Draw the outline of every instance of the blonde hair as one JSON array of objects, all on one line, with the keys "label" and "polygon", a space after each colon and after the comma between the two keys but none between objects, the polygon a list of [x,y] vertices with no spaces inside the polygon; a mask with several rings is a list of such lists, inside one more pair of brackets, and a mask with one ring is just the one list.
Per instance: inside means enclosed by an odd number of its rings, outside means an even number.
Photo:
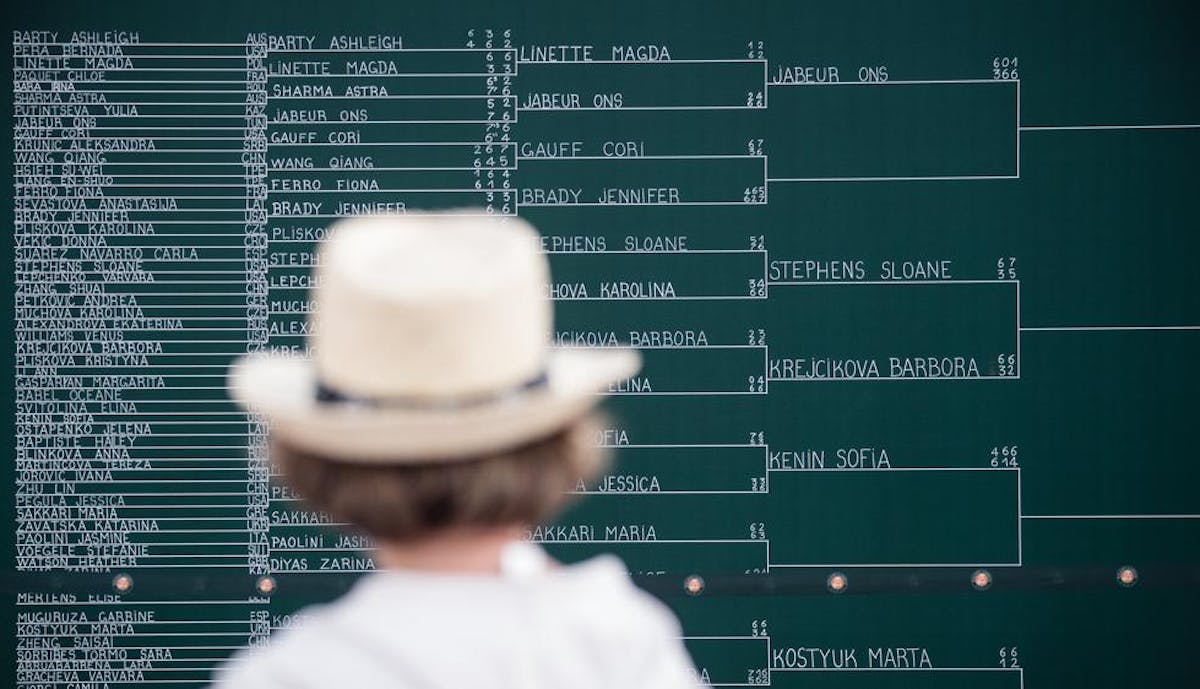
[{"label": "blonde hair", "polygon": [[608,462],[608,453],[594,441],[603,420],[597,415],[588,415],[546,437],[513,448],[449,462],[430,463],[366,463],[333,459],[290,446],[272,437],[271,456],[284,482],[313,510],[326,513],[336,521],[350,523],[377,541],[396,543],[418,540],[449,528],[535,524],[550,520],[570,497],[568,491],[602,473]]}]

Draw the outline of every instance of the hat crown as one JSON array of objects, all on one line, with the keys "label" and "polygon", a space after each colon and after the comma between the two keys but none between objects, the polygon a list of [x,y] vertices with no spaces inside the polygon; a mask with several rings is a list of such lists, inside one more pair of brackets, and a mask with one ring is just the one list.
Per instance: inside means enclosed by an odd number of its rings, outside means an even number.
[{"label": "hat crown", "polygon": [[550,276],[546,258],[537,247],[538,233],[521,219],[471,216],[464,213],[442,213],[420,216],[366,216],[338,222],[318,259],[312,344],[316,372],[325,386],[347,396],[373,398],[459,398],[490,394],[520,385],[541,374],[552,325],[552,304],[544,292]]}]

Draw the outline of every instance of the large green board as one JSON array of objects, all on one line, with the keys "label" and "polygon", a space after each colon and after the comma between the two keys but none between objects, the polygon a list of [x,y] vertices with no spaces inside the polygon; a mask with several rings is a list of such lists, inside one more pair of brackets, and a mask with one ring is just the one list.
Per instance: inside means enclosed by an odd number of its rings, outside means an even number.
[{"label": "large green board", "polygon": [[312,247],[332,218],[351,212],[461,207],[526,217],[542,230],[552,262],[559,343],[639,346],[647,363],[641,375],[612,389],[612,425],[597,441],[615,446],[615,475],[591,484],[559,524],[529,533],[565,561],[611,551],[678,612],[703,681],[724,686],[915,687],[1196,686],[1195,618],[1200,609],[1200,470],[1195,463],[1200,307],[1196,161],[1200,158],[1200,14],[1191,3],[650,3],[52,2],[8,10],[13,35],[9,227],[9,331],[8,458],[6,677],[20,686],[198,686],[233,648],[264,643],[304,605],[334,597],[371,565],[357,540],[304,514],[289,492],[270,483],[261,423],[237,413],[224,396],[224,366],[241,351],[304,347]]}]

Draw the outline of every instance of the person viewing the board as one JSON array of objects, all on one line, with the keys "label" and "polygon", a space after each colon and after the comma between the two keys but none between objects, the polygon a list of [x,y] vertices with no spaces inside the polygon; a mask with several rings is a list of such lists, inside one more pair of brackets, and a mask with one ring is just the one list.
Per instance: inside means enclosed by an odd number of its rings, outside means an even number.
[{"label": "person viewing the board", "polygon": [[442,213],[425,216],[374,216],[342,220],[320,250],[311,302],[310,356],[253,354],[234,363],[228,380],[233,400],[270,423],[270,456],[283,481],[311,507],[371,538],[377,571],[365,575],[340,600],[304,611],[305,623],[275,633],[268,648],[239,651],[213,677],[223,689],[350,687],[498,689],[671,689],[697,686],[678,623],[666,607],[632,585],[620,560],[609,554],[562,566],[525,538],[526,529],[553,517],[577,482],[597,477],[607,458],[593,440],[601,420],[594,408],[607,385],[635,374],[641,363],[634,349],[551,348],[552,304],[544,292],[551,276],[535,230],[522,220]]}]

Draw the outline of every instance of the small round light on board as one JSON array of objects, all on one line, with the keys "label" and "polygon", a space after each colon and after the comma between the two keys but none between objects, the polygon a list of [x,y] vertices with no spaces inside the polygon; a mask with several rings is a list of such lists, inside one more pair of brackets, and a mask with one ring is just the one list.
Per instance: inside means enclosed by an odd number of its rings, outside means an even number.
[{"label": "small round light on board", "polygon": [[256,580],[255,587],[256,591],[261,595],[268,596],[272,595],[277,589],[277,582],[272,576],[261,576]]},{"label": "small round light on board", "polygon": [[990,588],[993,581],[993,577],[989,571],[985,569],[979,569],[971,574],[971,583],[974,589],[982,591]]},{"label": "small round light on board", "polygon": [[835,571],[828,576],[826,582],[828,590],[833,593],[842,593],[848,586],[848,579],[846,575],[839,571]]},{"label": "small round light on board", "polygon": [[1126,565],[1119,568],[1116,575],[1117,580],[1120,586],[1127,588],[1134,586],[1138,580],[1138,575],[1137,571],[1134,567]]},{"label": "small round light on board", "polygon": [[113,577],[112,584],[114,590],[118,593],[123,594],[132,590],[134,583],[132,576],[126,573],[118,573]]},{"label": "small round light on board", "polygon": [[705,587],[705,583],[702,577],[693,574],[685,578],[683,586],[686,593],[692,596],[697,596],[701,594]]}]

